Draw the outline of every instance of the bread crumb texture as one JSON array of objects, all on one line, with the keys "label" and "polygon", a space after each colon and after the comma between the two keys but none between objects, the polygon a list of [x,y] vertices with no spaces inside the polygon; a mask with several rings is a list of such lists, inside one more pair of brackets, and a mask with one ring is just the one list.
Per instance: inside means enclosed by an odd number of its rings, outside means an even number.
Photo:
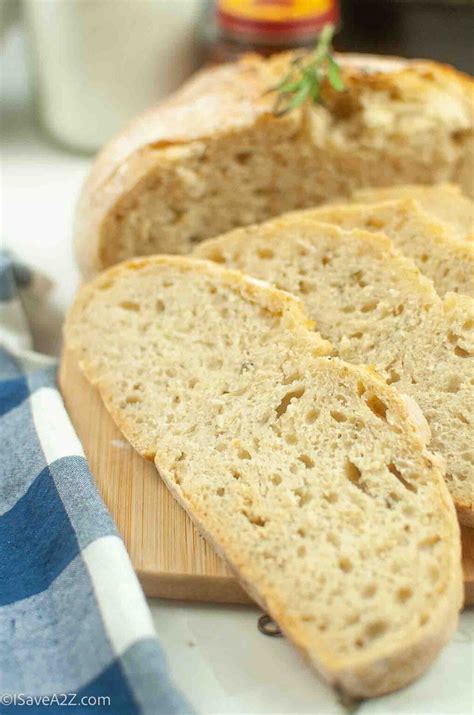
[{"label": "bread crumb texture", "polygon": [[[463,522],[472,522],[474,453],[473,449],[474,377],[474,298],[449,292],[443,301],[437,294],[430,280],[422,276],[412,261],[402,255],[384,235],[358,230],[348,231],[316,221],[321,213],[317,210],[287,215],[261,225],[240,229],[202,244],[197,250],[198,255],[267,280],[279,288],[300,296],[323,336],[332,342],[339,356],[350,362],[373,365],[388,383],[416,400],[430,426],[432,437],[430,447],[445,460],[447,482]],[[327,219],[332,210],[345,218],[343,225],[356,223],[372,215],[367,208],[328,209]]]},{"label": "bread crumb texture", "polygon": [[[299,300],[219,266],[187,258],[159,257],[126,263],[103,274],[82,290],[68,317],[65,332],[67,348],[73,350],[87,376],[99,388],[106,405],[119,427],[141,453],[154,459],[161,475],[192,518],[236,571],[247,588],[328,681],[355,697],[373,696],[401,687],[424,671],[454,629],[461,598],[461,582],[458,525],[438,462],[426,449],[424,438],[403,399],[372,371],[325,356],[331,349],[312,329]],[[362,316],[380,310],[381,333],[393,309],[374,293],[364,303],[354,294]],[[455,297],[444,307],[457,327],[450,351],[464,350]],[[312,267],[304,281],[319,281],[313,262],[298,266]],[[300,237],[301,253],[319,251]],[[348,338],[350,355],[359,341],[373,338]],[[330,261],[337,260],[337,248],[331,243]],[[337,343],[339,327],[336,312],[333,332]],[[255,251],[272,247],[255,240]],[[413,305],[430,303],[414,294]],[[365,281],[365,272],[351,282]],[[272,265],[273,256],[259,259]],[[284,269],[293,276],[293,263]]]},{"label": "bread crumb texture", "polygon": [[[391,239],[397,248],[407,256],[412,259],[422,273],[432,280],[439,295],[443,296],[448,292],[460,293],[474,297],[474,241],[459,240],[456,223],[447,223],[437,217],[418,199],[404,197],[397,200],[358,204],[335,204],[307,210],[306,215],[319,221],[333,224],[347,230],[361,229],[373,232],[382,232]],[[463,201],[474,207],[474,203],[462,196]],[[370,191],[360,193],[369,200]],[[436,193],[435,187],[428,194]],[[423,186],[423,196],[427,192]],[[400,190],[405,187],[396,187]]]}]

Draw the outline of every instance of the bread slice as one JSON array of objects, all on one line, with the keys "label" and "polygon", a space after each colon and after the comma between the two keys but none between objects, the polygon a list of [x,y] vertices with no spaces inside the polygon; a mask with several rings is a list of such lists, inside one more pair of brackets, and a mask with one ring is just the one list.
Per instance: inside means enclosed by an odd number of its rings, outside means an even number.
[{"label": "bread slice", "polygon": [[459,535],[453,507],[436,460],[426,450],[424,440],[400,395],[368,370],[319,355],[328,348],[310,327],[299,300],[212,264],[185,258],[159,257],[129,262],[112,269],[82,289],[68,317],[65,330],[66,346],[74,351],[85,374],[96,385],[118,426],[142,454],[152,459],[168,486],[196,523],[236,571],[249,593],[275,618],[284,631],[329,682],[356,697],[374,696],[403,686],[424,671],[454,629],[461,598]]},{"label": "bread slice", "polygon": [[353,198],[358,202],[378,202],[392,199],[409,198],[417,200],[425,210],[435,218],[443,223],[458,239],[470,241],[474,240],[474,201],[463,194],[459,185],[451,184],[440,184],[434,186],[412,185],[377,188],[356,191]]},{"label": "bread slice", "polygon": [[463,524],[473,525],[474,459],[472,432],[474,421],[474,299],[450,293],[441,301],[429,280],[423,277],[413,263],[397,251],[386,236],[360,231],[346,232],[330,225],[319,223],[304,214],[294,214],[256,226],[240,229],[200,245],[196,254],[266,280],[302,298],[309,314],[316,321],[321,334],[333,343],[340,357],[352,362],[372,364],[388,382],[416,400],[428,421],[432,434],[431,448],[443,456],[447,464],[446,480]]},{"label": "bread slice", "polygon": [[335,224],[344,229],[349,230],[356,228],[385,233],[403,253],[414,261],[421,272],[432,280],[439,295],[443,296],[448,292],[457,292],[474,297],[474,242],[461,241],[454,237],[452,231],[443,224],[433,218],[412,198],[377,203],[329,205],[315,209],[308,209],[306,214],[318,221]]},{"label": "bread slice", "polygon": [[165,103],[146,112],[109,143],[99,155],[84,186],[77,209],[75,231],[77,257],[84,274],[90,275],[125,258],[156,253],[188,253],[202,240],[240,226],[263,220],[290,210],[313,206],[340,197],[349,197],[358,188],[416,182],[426,184],[457,180],[469,191],[474,192],[473,108],[474,84],[467,76],[432,61],[397,61],[356,55],[340,56],[346,88],[341,94],[323,86],[321,105],[306,104],[278,119],[273,113],[275,94],[269,91],[287,72],[295,53],[284,53],[266,59],[253,55],[231,64],[202,71]]}]

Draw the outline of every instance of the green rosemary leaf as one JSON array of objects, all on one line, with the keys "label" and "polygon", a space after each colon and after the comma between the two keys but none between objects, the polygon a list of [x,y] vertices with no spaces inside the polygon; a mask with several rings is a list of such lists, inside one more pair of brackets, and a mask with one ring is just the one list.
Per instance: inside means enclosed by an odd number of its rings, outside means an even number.
[{"label": "green rosemary leaf", "polygon": [[273,110],[274,116],[281,116],[300,106],[309,98],[314,103],[321,102],[321,86],[325,77],[336,91],[343,91],[344,85],[339,66],[332,55],[332,41],[335,28],[331,25],[326,25],[322,31],[315,49],[311,53],[300,54],[293,58],[290,70],[280,82],[268,91],[276,91],[277,95]]},{"label": "green rosemary leaf", "polygon": [[320,100],[320,92],[321,88],[319,80],[315,82],[311,89],[310,94],[311,99],[314,104],[317,104]]},{"label": "green rosemary leaf", "polygon": [[328,74],[328,79],[332,87],[337,91],[344,91],[344,84],[341,75],[339,66],[336,62],[333,57],[329,55],[327,58]]},{"label": "green rosemary leaf", "polygon": [[299,81],[295,81],[291,82],[286,82],[279,85],[278,86],[278,91],[283,94],[287,93],[291,93],[296,91],[300,88],[301,84]]},{"label": "green rosemary leaf", "polygon": [[310,93],[311,89],[311,84],[307,82],[302,84],[291,100],[288,105],[288,112],[304,103]]}]

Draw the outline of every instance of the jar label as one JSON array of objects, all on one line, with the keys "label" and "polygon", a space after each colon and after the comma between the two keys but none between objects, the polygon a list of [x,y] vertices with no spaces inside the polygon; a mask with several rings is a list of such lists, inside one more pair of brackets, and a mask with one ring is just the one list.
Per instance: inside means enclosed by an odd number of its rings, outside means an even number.
[{"label": "jar label", "polygon": [[245,36],[252,36],[254,40],[267,41],[304,40],[305,37],[317,34],[325,24],[330,23],[337,25],[339,20],[339,0],[217,0],[217,20],[224,31]]},{"label": "jar label", "polygon": [[337,3],[332,0],[218,0],[217,4],[220,12],[236,18],[258,21],[264,21],[278,23],[286,23],[294,21],[311,20],[323,16],[329,21],[327,17],[331,12],[335,16]]}]

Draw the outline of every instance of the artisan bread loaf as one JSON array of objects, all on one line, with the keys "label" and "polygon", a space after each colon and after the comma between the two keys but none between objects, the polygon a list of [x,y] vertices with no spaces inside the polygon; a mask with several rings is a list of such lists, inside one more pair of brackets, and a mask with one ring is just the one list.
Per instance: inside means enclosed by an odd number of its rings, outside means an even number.
[{"label": "artisan bread loaf", "polygon": [[[445,225],[458,239],[472,241],[474,240],[474,202],[462,193],[460,186],[452,184],[441,184],[434,186],[411,185],[401,186],[396,186],[356,191],[353,198],[359,202],[377,202],[401,198],[409,198],[416,199],[428,213]],[[467,192],[472,196],[473,190],[469,191],[465,186]],[[471,156],[471,162],[474,160]]]},{"label": "artisan bread loaf", "polygon": [[67,348],[73,350],[85,375],[97,386],[117,425],[143,455],[152,459],[169,487],[203,532],[230,563],[252,596],[274,617],[283,630],[330,683],[356,697],[374,696],[403,686],[426,669],[455,626],[461,595],[459,533],[453,508],[436,459],[426,451],[424,440],[403,399],[372,371],[319,355],[329,347],[311,330],[299,300],[207,262],[177,257],[158,257],[129,262],[110,270],[82,289],[68,317],[65,332]]},{"label": "artisan bread loaf", "polygon": [[446,479],[462,522],[473,525],[474,445],[472,438],[474,418],[474,299],[450,293],[441,301],[429,280],[423,277],[412,262],[397,251],[386,236],[360,231],[347,232],[327,224],[318,223],[304,212],[273,220],[261,225],[240,229],[202,244],[196,251],[198,255],[241,270],[255,277],[266,280],[302,298],[309,314],[316,321],[321,334],[333,343],[340,357],[352,362],[373,365],[388,382],[416,400],[428,421],[432,434],[431,447],[446,460]]},{"label": "artisan bread loaf", "polygon": [[474,297],[474,242],[459,241],[448,227],[433,218],[414,199],[401,199],[397,201],[384,201],[380,203],[331,205],[307,210],[306,214],[319,221],[335,224],[344,229],[351,230],[355,228],[385,233],[403,253],[414,261],[421,272],[432,280],[439,295],[443,297],[446,292],[458,292]]},{"label": "artisan bread loaf", "polygon": [[90,274],[128,257],[157,253],[188,253],[199,241],[242,225],[263,220],[289,210],[313,206],[338,197],[348,197],[358,188],[417,182],[425,184],[455,180],[463,183],[466,191],[473,191],[472,109],[473,85],[471,79],[445,66],[426,61],[399,61],[353,55],[340,57],[346,90],[340,93],[323,85],[321,105],[308,103],[281,117],[274,116],[275,92],[268,92],[287,72],[294,53],[285,53],[266,59],[251,55],[236,63],[202,71],[169,100],[138,118],[101,151],[85,184],[77,208],[75,235],[78,259],[84,273]]}]

